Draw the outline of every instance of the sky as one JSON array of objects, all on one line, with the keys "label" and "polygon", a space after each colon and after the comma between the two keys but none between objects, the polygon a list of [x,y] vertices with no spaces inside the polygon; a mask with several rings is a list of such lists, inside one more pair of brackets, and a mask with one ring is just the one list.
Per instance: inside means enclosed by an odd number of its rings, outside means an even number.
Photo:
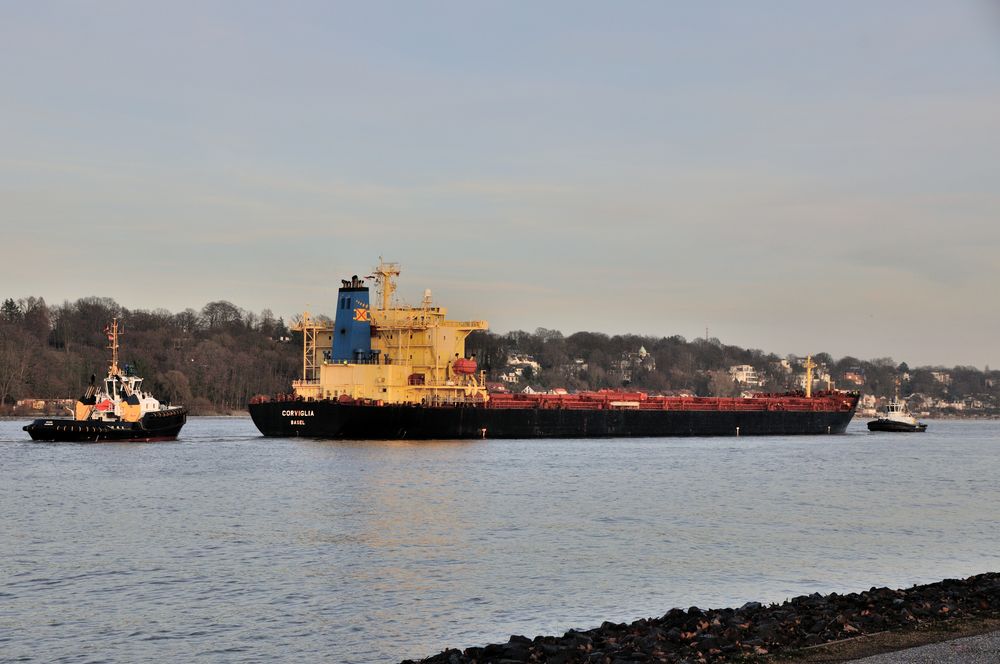
[{"label": "sky", "polygon": [[783,355],[821,352],[935,365],[1000,366],[1000,6],[991,0],[890,0],[710,2],[131,2],[65,2],[0,4],[0,298],[42,296],[52,305],[86,296],[112,297],[125,307],[177,311],[220,299],[289,318],[303,309],[332,314],[340,278],[368,274],[380,256],[402,264],[399,294],[416,305],[427,287],[456,319],[488,319],[494,331],[548,329],[710,337]]}]

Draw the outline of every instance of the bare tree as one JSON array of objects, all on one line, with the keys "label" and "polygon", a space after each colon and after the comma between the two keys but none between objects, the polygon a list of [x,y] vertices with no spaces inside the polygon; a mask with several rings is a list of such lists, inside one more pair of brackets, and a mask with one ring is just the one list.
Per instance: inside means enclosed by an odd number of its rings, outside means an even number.
[{"label": "bare tree", "polygon": [[0,330],[0,406],[6,403],[7,399],[15,390],[23,385],[31,365],[33,356],[32,347],[32,338],[22,330],[10,325],[1,325]]},{"label": "bare tree", "polygon": [[738,395],[739,391],[739,387],[726,370],[713,370],[709,372],[710,377],[709,386],[710,391],[713,396],[722,397],[732,397]]}]

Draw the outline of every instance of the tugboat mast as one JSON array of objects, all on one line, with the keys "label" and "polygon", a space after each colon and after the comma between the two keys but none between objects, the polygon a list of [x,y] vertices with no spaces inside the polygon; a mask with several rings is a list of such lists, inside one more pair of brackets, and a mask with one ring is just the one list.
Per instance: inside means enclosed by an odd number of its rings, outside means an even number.
[{"label": "tugboat mast", "polygon": [[104,328],[108,336],[109,344],[108,349],[112,350],[112,357],[110,365],[110,374],[115,375],[120,374],[118,363],[118,355],[119,345],[118,341],[119,329],[117,317],[114,317],[111,325]]}]

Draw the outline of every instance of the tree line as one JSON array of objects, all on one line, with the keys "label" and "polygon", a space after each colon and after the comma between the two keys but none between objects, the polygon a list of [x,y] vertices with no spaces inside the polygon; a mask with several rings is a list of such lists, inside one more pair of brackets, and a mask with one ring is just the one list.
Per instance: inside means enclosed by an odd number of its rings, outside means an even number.
[{"label": "tree line", "polygon": [[[290,391],[290,383],[301,376],[302,338],[269,310],[252,313],[226,301],[212,301],[199,310],[128,310],[109,298],[88,297],[50,307],[42,298],[30,297],[17,300],[8,297],[0,306],[0,410],[8,410],[19,398],[54,399],[78,397],[94,375],[103,376],[110,358],[104,328],[116,316],[124,326],[121,363],[128,364],[145,380],[145,387],[162,400],[189,405],[193,414],[241,412],[253,395]],[[559,387],[572,391],[623,387],[659,393],[687,391],[700,395],[730,396],[741,392],[728,372],[732,365],[749,364],[759,373],[765,391],[797,390],[801,366],[797,359],[721,343],[718,339],[693,339],[579,332],[567,336],[541,327],[534,332],[515,331],[504,334],[477,331],[467,338],[467,353],[474,354],[490,380],[498,382],[511,371],[511,356],[532,357],[541,370],[524,372],[510,388],[519,390],[528,384],[544,390]],[[860,390],[881,397],[919,393],[942,399],[983,398],[994,410],[1000,403],[1000,371],[980,370],[974,367],[911,367],[888,358],[864,360],[849,356],[837,359],[824,352],[813,357],[840,387]],[[843,381],[845,374],[863,375],[864,385],[856,386]]]},{"label": "tree line", "polygon": [[[688,340],[681,336],[656,337],[579,332],[566,336],[557,331],[540,328],[533,333],[516,331],[501,335],[488,332],[475,332],[467,339],[467,350],[474,353],[491,380],[499,381],[508,370],[507,359],[512,355],[528,355],[538,362],[541,370],[515,385],[521,388],[525,382],[543,389],[559,387],[576,390],[626,387],[653,392],[689,391],[702,396],[731,396],[740,392],[742,387],[733,383],[729,370],[734,365],[752,364],[763,382],[762,390],[778,392],[798,389],[803,359],[725,344],[714,338]],[[820,351],[812,358],[840,389],[854,389],[883,398],[892,397],[898,388],[901,398],[916,394],[952,401],[976,397],[986,400],[995,410],[1000,404],[1000,371],[967,366],[910,368],[905,362],[897,363],[891,358],[864,360],[851,356],[837,358]],[[637,361],[636,352],[640,347],[647,351],[649,360]],[[861,378],[862,384],[851,383],[844,378],[851,375]]]},{"label": "tree line", "polygon": [[21,398],[50,399],[78,397],[88,385],[92,374],[103,377],[109,362],[108,340],[104,330],[112,318],[119,317],[124,333],[121,339],[120,364],[128,364],[144,381],[144,387],[161,400],[188,405],[194,414],[227,413],[244,409],[253,394],[289,391],[290,382],[301,370],[301,336],[297,345],[282,319],[265,310],[257,315],[225,301],[210,302],[199,311],[189,309],[175,314],[165,310],[128,310],[109,298],[89,297],[51,307],[41,298],[30,297],[15,301],[9,297],[0,306],[0,408],[8,409]]}]

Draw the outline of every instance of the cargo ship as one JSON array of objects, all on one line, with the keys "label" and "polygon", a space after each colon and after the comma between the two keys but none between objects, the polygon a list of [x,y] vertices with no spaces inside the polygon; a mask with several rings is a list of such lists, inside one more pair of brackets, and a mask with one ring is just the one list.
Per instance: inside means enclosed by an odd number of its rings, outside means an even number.
[{"label": "cargo ship", "polygon": [[[843,433],[854,414],[859,394],[830,390],[812,392],[812,359],[806,362],[805,390],[799,393],[761,394],[738,398],[655,396],[644,393],[608,390],[570,394],[517,394],[488,392],[485,374],[465,351],[465,340],[472,332],[489,328],[485,320],[449,321],[446,309],[434,304],[428,289],[420,306],[401,306],[393,301],[400,266],[380,261],[372,276],[341,281],[333,324],[315,321],[306,312],[295,328],[303,335],[303,372],[288,394],[253,396],[248,407],[254,423],[264,436],[345,439],[442,439],[715,436],[829,434]],[[379,298],[371,303],[366,279],[374,282]]]},{"label": "cargo ship", "polygon": [[106,328],[111,358],[107,375],[100,386],[96,384],[96,376],[92,375],[88,388],[75,404],[73,418],[47,418],[37,419],[23,428],[35,441],[89,443],[114,441],[121,442],[150,442],[175,440],[186,421],[187,407],[163,404],[152,395],[142,389],[143,378],[135,375],[128,365],[119,366],[119,337],[122,332],[116,317]]}]

